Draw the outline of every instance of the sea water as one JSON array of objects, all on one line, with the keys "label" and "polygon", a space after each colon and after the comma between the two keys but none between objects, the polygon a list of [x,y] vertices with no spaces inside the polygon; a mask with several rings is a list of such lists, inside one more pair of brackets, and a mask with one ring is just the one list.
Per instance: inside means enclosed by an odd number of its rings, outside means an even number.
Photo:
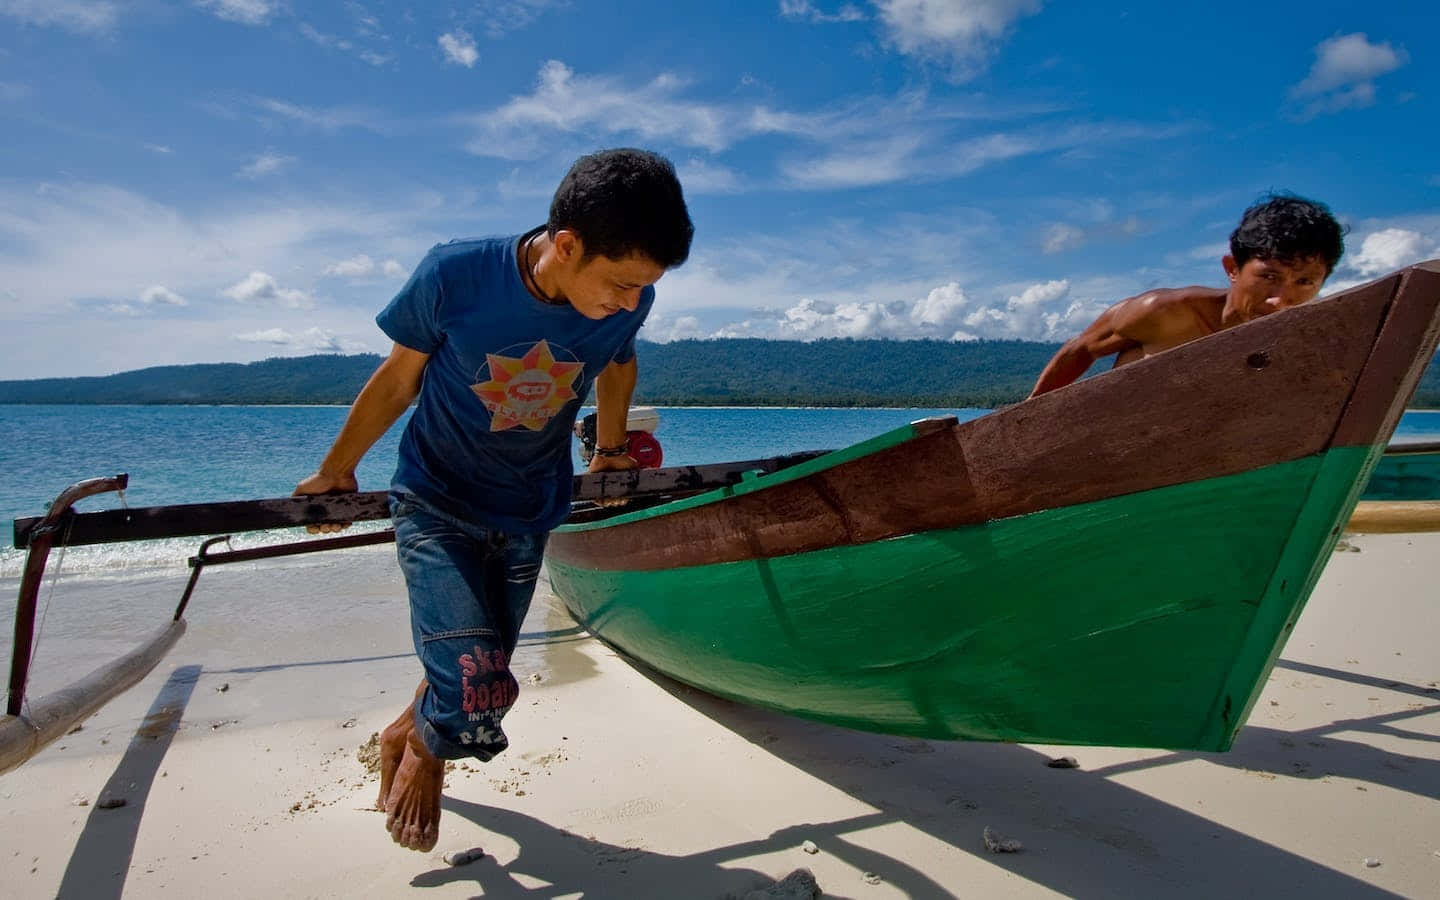
[{"label": "sea water", "polygon": [[[66,486],[87,478],[127,473],[130,483],[123,496],[108,493],[81,501],[79,511],[288,496],[298,481],[315,470],[346,417],[346,407],[283,406],[0,406],[0,633],[0,672],[9,671],[9,632],[25,553],[12,547],[11,519],[40,515]],[[269,653],[282,655],[393,654],[409,645],[404,589],[395,566],[393,545],[212,567],[205,572],[187,615],[191,640],[207,638],[208,647],[226,646],[223,635],[233,635],[237,645],[263,644]],[[63,685],[127,650],[169,618],[189,576],[186,560],[196,552],[202,538],[172,539],[54,549],[41,593],[39,631],[30,695]],[[658,432],[666,465],[700,464],[842,447],[926,416],[952,414],[969,419],[985,410],[661,408]],[[367,454],[356,471],[362,491],[386,489],[395,461],[403,418]],[[364,621],[386,622],[399,647],[321,648],[312,642],[338,620],[352,633],[365,633]],[[235,549],[307,539],[301,528],[236,535]],[[356,532],[388,527],[386,521],[353,525]]]},{"label": "sea water", "polygon": [[[346,407],[209,406],[0,406],[0,629],[8,638],[24,553],[13,548],[9,523],[13,518],[40,515],[67,485],[88,478],[127,472],[131,480],[123,498],[106,494],[82,501],[79,510],[282,497],[317,466],[346,417]],[[393,546],[382,546],[216,567],[206,572],[187,620],[213,638],[232,633],[301,655],[316,648],[305,646],[333,620],[389,622],[399,647],[351,649],[355,652],[402,652],[408,639],[403,586],[394,565]],[[126,650],[169,618],[190,573],[185,560],[198,549],[199,537],[55,549],[41,594],[40,638],[33,685],[36,690],[62,685]],[[920,418],[952,414],[966,421],[986,412],[975,409],[660,408],[657,433],[667,465],[699,464],[843,447]],[[357,472],[362,490],[385,489],[394,461],[403,419],[368,452]],[[1408,412],[1397,429],[1396,441],[1440,440],[1440,413]],[[235,548],[306,539],[301,528],[236,536]],[[0,637],[0,672],[9,672],[10,641]],[[386,527],[387,523],[360,523],[353,530]]]}]

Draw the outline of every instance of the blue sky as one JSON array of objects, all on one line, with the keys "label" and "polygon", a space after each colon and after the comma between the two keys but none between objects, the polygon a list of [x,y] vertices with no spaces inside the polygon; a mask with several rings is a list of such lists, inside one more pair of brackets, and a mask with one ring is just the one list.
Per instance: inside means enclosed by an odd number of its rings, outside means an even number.
[{"label": "blue sky", "polygon": [[388,349],[372,318],[432,243],[456,237],[515,232],[543,221],[552,187],[579,154],[629,144],[663,151],[679,168],[698,233],[689,263],[662,279],[648,339],[714,336],[1064,339],[1115,300],[1154,286],[1220,282],[1224,242],[1243,208],[1267,190],[1290,190],[1328,202],[1351,231],[1333,289],[1440,253],[1439,63],[1420,40],[1437,22],[1430,3],[1063,4],[1041,0],[793,0],[724,4],[507,0],[450,5],[266,0],[0,0],[0,379],[106,373],[150,365]]}]

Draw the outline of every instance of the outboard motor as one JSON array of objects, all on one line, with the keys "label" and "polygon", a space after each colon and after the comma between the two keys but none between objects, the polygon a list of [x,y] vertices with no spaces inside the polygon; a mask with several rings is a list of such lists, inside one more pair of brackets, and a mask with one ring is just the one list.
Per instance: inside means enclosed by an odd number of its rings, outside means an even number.
[{"label": "outboard motor", "polygon": [[[662,465],[663,457],[661,446],[653,433],[658,426],[659,417],[657,410],[652,407],[635,407],[630,409],[626,424],[629,449],[628,455],[635,459],[639,468],[657,468]],[[581,444],[580,455],[582,461],[588,465],[594,455],[596,444],[596,413],[592,412],[575,423],[574,432]]]}]

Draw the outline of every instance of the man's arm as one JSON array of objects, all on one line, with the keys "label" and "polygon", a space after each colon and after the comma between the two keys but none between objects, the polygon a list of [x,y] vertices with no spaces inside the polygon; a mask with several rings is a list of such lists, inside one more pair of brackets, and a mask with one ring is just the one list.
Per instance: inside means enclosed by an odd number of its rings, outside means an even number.
[{"label": "man's arm", "polygon": [[[358,489],[355,470],[361,458],[403,413],[418,394],[423,374],[429,355],[395,343],[389,356],[375,371],[357,396],[338,435],[317,471],[299,483],[293,493],[300,495],[351,492]],[[310,526],[311,533],[339,530],[342,526]]]},{"label": "man's arm", "polygon": [[[633,356],[627,363],[610,362],[596,379],[596,448],[617,447],[623,445],[626,439],[628,413],[638,374],[637,360]],[[634,468],[636,463],[629,455],[603,456],[597,453],[591,459],[589,468],[590,472]]]},{"label": "man's arm", "polygon": [[1140,346],[1140,342],[1121,333],[1120,328],[1134,318],[1134,311],[1130,307],[1145,297],[1137,297],[1121,301],[1108,309],[1079,335],[1066,342],[1043,370],[1029,396],[1032,398],[1072,383],[1082,375],[1097,359]]}]

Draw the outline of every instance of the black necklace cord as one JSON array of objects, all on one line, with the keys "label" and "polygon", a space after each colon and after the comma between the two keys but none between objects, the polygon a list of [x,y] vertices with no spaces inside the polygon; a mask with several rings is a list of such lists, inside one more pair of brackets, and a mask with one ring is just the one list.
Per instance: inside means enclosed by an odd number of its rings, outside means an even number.
[{"label": "black necklace cord", "polygon": [[522,246],[522,270],[528,287],[544,302],[551,305],[562,305],[565,301],[550,296],[539,284],[531,259],[531,252],[534,242],[540,234],[540,228],[526,237]]}]

